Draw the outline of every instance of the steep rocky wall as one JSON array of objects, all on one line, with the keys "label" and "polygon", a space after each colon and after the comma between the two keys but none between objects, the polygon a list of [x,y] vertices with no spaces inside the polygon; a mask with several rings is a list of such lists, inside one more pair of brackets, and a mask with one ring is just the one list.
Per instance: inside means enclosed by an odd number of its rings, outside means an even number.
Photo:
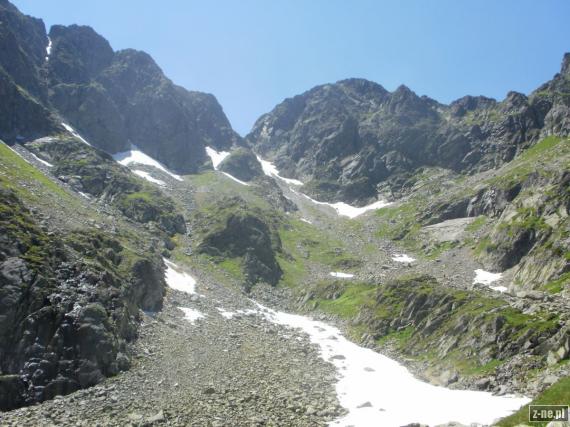
[{"label": "steep rocky wall", "polygon": [[126,249],[120,242],[100,232],[77,232],[56,236],[38,225],[13,191],[0,188],[0,342],[0,409],[8,409],[41,401],[98,383],[106,376],[114,375],[130,366],[127,343],[136,337],[138,309],[155,310],[161,307],[165,289],[162,260],[159,254],[149,251],[143,256]]}]

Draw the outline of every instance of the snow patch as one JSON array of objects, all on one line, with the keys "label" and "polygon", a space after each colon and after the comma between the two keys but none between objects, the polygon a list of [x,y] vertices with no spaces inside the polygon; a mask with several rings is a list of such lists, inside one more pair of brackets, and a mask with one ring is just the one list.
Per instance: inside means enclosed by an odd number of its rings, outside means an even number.
[{"label": "snow patch", "polygon": [[352,425],[361,427],[376,426],[391,427],[417,423],[436,425],[454,421],[468,425],[475,423],[488,425],[498,418],[509,415],[531,400],[525,397],[503,396],[495,396],[487,392],[449,389],[432,385],[416,379],[406,368],[395,361],[370,349],[361,347],[347,340],[337,328],[304,316],[278,312],[256,303],[259,314],[269,322],[299,329],[309,335],[311,342],[319,346],[321,357],[335,366],[338,374],[336,390],[340,403],[348,410],[348,414],[330,423],[330,427]]},{"label": "snow patch", "polygon": [[72,135],[84,143],[90,146],[92,146],[89,142],[82,137],[75,129],[66,123],[62,122],[61,121],[61,125]]},{"label": "snow patch", "polygon": [[78,191],[79,196],[80,195],[88,200],[92,199],[91,198],[89,195],[80,191]]},{"label": "snow patch", "polygon": [[410,263],[415,261],[415,259],[405,254],[401,254],[399,255],[394,255],[392,258],[393,261],[404,263]]},{"label": "snow patch", "polygon": [[309,220],[305,218],[300,218],[300,220],[306,223],[311,224],[313,223]]},{"label": "snow patch", "polygon": [[150,174],[144,171],[140,170],[133,170],[133,173],[143,178],[152,183],[156,184],[160,186],[166,186],[165,182],[161,180],[153,178]]},{"label": "snow patch", "polygon": [[382,200],[379,200],[369,205],[361,207],[355,207],[347,204],[343,202],[329,203],[325,202],[319,202],[304,194],[291,189],[295,193],[304,197],[316,204],[321,205],[332,207],[337,213],[337,214],[348,217],[352,219],[357,217],[363,214],[368,211],[382,208],[392,204],[391,202],[387,202]]},{"label": "snow patch", "polygon": [[46,53],[45,60],[46,62],[49,61],[49,58],[51,54],[52,48],[52,41],[50,37],[48,37],[48,44],[46,47]]},{"label": "snow patch", "polygon": [[48,167],[53,167],[53,164],[50,163],[40,158],[36,155],[34,153],[30,152],[31,155],[39,162],[43,164]]},{"label": "snow patch", "polygon": [[[205,147],[207,155],[209,156],[212,162],[213,166],[215,170],[219,170],[218,166],[225,158],[232,153],[225,151],[218,151],[211,147]],[[240,180],[226,172],[221,173],[236,182],[242,185],[246,186],[250,186],[250,184],[246,182]]]},{"label": "snow patch", "polygon": [[238,313],[234,312],[226,311],[224,308],[220,307],[216,307],[221,316],[227,319],[230,319]]},{"label": "snow patch", "polygon": [[353,278],[354,276],[354,274],[339,272],[330,272],[329,275],[333,277],[340,278]]},{"label": "snow patch", "polygon": [[234,312],[228,311],[221,307],[216,307],[221,316],[227,319],[232,319],[234,316],[239,315],[243,315],[247,316],[260,314],[259,313],[259,311],[254,309],[241,309]]},{"label": "snow patch", "polygon": [[224,172],[222,172],[222,174],[228,177],[234,181],[242,185],[246,186],[250,186],[250,184],[246,182],[240,180],[236,178],[228,173]]},{"label": "snow patch", "polygon": [[168,286],[172,289],[191,294],[196,294],[196,281],[193,277],[186,273],[181,270],[177,265],[166,259],[163,260],[167,267],[165,274],[165,279]]},{"label": "snow patch", "polygon": [[493,290],[500,292],[504,292],[507,291],[507,287],[503,286],[492,286],[492,283],[496,282],[502,278],[502,273],[493,273],[480,269],[475,269],[475,277],[472,284],[481,284],[487,286]]},{"label": "snow patch", "polygon": [[230,152],[224,151],[218,151],[211,147],[207,146],[205,149],[207,154],[210,158],[212,162],[214,169],[217,170],[219,165],[226,157],[230,155]]},{"label": "snow patch", "polygon": [[274,164],[268,161],[262,159],[260,156],[256,155],[257,159],[260,163],[262,167],[264,174],[271,177],[275,177],[289,184],[299,186],[305,185],[300,181],[295,179],[285,178],[280,176],[278,171]]},{"label": "snow patch", "polygon": [[192,324],[193,324],[198,320],[205,317],[206,316],[199,311],[195,309],[184,307],[180,307],[180,306],[177,308],[184,312],[184,319],[187,320]]},{"label": "snow patch", "polygon": [[173,178],[179,181],[183,181],[182,177],[169,171],[165,166],[151,157],[139,150],[136,146],[132,145],[130,150],[123,152],[117,153],[112,156],[114,160],[121,164],[125,166],[132,164],[141,164],[151,166],[156,168],[165,173],[169,175]]}]

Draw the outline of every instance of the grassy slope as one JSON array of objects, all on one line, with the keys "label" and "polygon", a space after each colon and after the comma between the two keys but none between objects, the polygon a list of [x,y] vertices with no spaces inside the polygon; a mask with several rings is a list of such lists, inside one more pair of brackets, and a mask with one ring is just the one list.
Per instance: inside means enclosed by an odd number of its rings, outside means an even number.
[{"label": "grassy slope", "polygon": [[[570,377],[561,379],[536,397],[530,404],[537,405],[554,405],[558,404],[563,405],[570,405]],[[514,427],[523,424],[527,424],[539,427],[544,427],[549,423],[529,423],[528,419],[529,412],[528,405],[526,405],[514,414],[499,421],[496,425],[502,427]]]}]

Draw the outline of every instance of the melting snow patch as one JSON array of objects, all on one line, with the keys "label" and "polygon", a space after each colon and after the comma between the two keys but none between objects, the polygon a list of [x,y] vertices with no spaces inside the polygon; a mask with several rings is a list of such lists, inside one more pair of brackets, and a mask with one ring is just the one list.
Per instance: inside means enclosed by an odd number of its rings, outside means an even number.
[{"label": "melting snow patch", "polygon": [[258,310],[252,309],[242,309],[235,311],[237,312],[232,312],[228,311],[221,307],[216,307],[216,308],[219,312],[221,316],[227,319],[232,319],[234,316],[239,315],[247,315],[245,316],[260,314]]},{"label": "melting snow patch", "polygon": [[205,315],[195,309],[184,307],[179,307],[177,308],[184,312],[184,319],[189,321],[192,325],[193,324],[198,320],[205,317]]},{"label": "melting snow patch", "polygon": [[355,207],[347,204],[343,202],[332,203],[322,202],[317,201],[306,195],[302,193],[296,191],[292,189],[292,191],[306,198],[316,204],[321,205],[332,207],[337,213],[337,214],[348,217],[352,219],[357,217],[363,214],[368,211],[373,210],[379,209],[387,206],[392,203],[380,200],[373,203],[369,205],[362,207]]},{"label": "melting snow patch", "polygon": [[524,397],[502,396],[495,396],[488,392],[476,391],[455,390],[434,386],[416,379],[406,368],[395,361],[372,350],[361,347],[347,340],[338,329],[325,323],[312,320],[307,317],[274,311],[256,303],[259,308],[259,314],[272,323],[300,329],[308,335],[311,341],[319,346],[321,357],[335,366],[339,375],[336,390],[339,401],[348,411],[347,415],[330,423],[330,427],[352,425],[362,427],[374,426],[393,427],[416,423],[436,425],[454,421],[468,425],[475,423],[488,425],[495,419],[509,415],[531,400]]},{"label": "melting snow patch", "polygon": [[309,220],[305,218],[301,218],[300,220],[306,223],[311,224],[313,223]]},{"label": "melting snow patch", "polygon": [[475,269],[475,277],[472,284],[482,284],[489,287],[494,290],[499,292],[503,292],[507,291],[507,287],[503,286],[491,286],[491,284],[501,279],[503,273],[493,273],[480,269]]},{"label": "melting snow patch", "polygon": [[78,195],[79,194],[83,197],[89,200],[92,198],[87,194],[80,191],[78,191]]},{"label": "melting snow patch", "polygon": [[300,181],[295,179],[285,178],[280,176],[278,171],[274,164],[268,161],[264,160],[259,156],[256,156],[262,167],[262,169],[265,175],[278,178],[287,183],[293,185],[301,186],[304,184]]},{"label": "melting snow patch", "polygon": [[246,182],[240,180],[229,174],[225,172],[222,172],[222,174],[228,177],[234,181],[242,185],[249,186],[250,186],[250,184]]},{"label": "melting snow patch", "polygon": [[63,122],[60,124],[71,134],[76,138],[88,145],[91,146],[91,144],[86,140],[73,128],[69,125]]},{"label": "melting snow patch", "polygon": [[163,259],[167,267],[165,275],[165,279],[167,283],[170,288],[176,290],[190,294],[196,294],[196,281],[193,277],[188,274],[184,272],[175,264],[166,259]]},{"label": "melting snow patch", "polygon": [[353,278],[354,276],[354,274],[345,273],[341,272],[330,272],[329,274],[334,277],[341,278]]},{"label": "melting snow patch", "polygon": [[48,167],[53,167],[53,164],[51,164],[48,162],[40,158],[33,153],[30,152],[31,155],[38,161]]},{"label": "melting snow patch", "polygon": [[216,308],[219,312],[221,316],[227,319],[230,319],[238,313],[227,311],[221,307],[216,307]]},{"label": "melting snow patch", "polygon": [[160,186],[166,186],[165,182],[161,180],[153,178],[150,174],[144,171],[140,170],[133,170],[133,173],[147,180],[152,183],[156,184]]},{"label": "melting snow patch", "polygon": [[[211,147],[206,147],[206,153],[210,158],[212,162],[213,166],[215,170],[219,170],[218,167],[221,162],[228,156],[230,155],[230,152],[224,151],[217,151]],[[229,174],[225,172],[221,172],[226,176],[236,182],[242,185],[249,186],[250,184],[246,182],[240,180]]]},{"label": "melting snow patch", "polygon": [[154,167],[169,175],[173,178],[179,181],[183,181],[182,177],[169,171],[165,166],[151,157],[147,155],[141,151],[136,146],[132,145],[130,150],[123,152],[117,153],[112,156],[114,160],[123,165],[126,166],[133,163],[146,165]]},{"label": "melting snow patch", "polygon": [[207,154],[210,158],[212,162],[214,169],[217,170],[219,165],[226,157],[230,155],[230,152],[224,151],[218,151],[211,147],[205,147],[206,152]]},{"label": "melting snow patch", "polygon": [[392,260],[397,262],[406,263],[410,263],[415,261],[415,259],[405,254],[399,254],[401,255],[396,255],[392,257]]},{"label": "melting snow patch", "polygon": [[51,54],[52,46],[52,42],[51,38],[48,37],[48,44],[46,47],[46,53],[45,60],[46,62],[49,61],[49,58]]}]

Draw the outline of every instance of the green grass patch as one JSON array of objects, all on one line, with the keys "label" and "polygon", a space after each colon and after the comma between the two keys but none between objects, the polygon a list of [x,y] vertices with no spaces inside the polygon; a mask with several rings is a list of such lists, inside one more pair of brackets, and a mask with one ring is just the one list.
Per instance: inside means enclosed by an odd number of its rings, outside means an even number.
[{"label": "green grass patch", "polygon": [[552,294],[556,294],[561,292],[570,285],[570,272],[568,272],[563,274],[560,278],[553,281],[547,283],[543,287],[546,291]]},{"label": "green grass patch", "polygon": [[53,193],[69,201],[74,198],[60,186],[49,178],[41,171],[30,164],[21,157],[4,143],[0,143],[0,179],[4,175],[7,179],[2,181],[2,186],[13,189],[26,198],[37,198],[46,196],[44,195],[34,195],[27,189],[21,184],[36,183]]},{"label": "green grass patch", "polygon": [[[570,377],[566,377],[561,379],[536,397],[530,404],[537,405],[568,405],[570,402]],[[514,414],[499,421],[495,426],[502,427],[512,427],[524,424],[529,424],[529,405],[525,405],[518,411]],[[532,423],[533,426],[538,426],[543,427],[549,424],[545,422],[543,423]]]},{"label": "green grass patch", "polygon": [[[376,286],[366,283],[355,283],[345,284],[341,282],[336,282],[337,289],[331,292],[341,294],[336,298],[321,298],[317,300],[319,309],[346,319],[354,317],[364,308],[373,306],[375,291]],[[330,286],[328,282],[320,285],[325,287]]]},{"label": "green grass patch", "polygon": [[465,231],[470,232],[468,233],[473,233],[479,230],[484,226],[485,226],[488,220],[488,217],[484,215],[480,215],[482,216],[479,216],[473,221],[465,227]]}]

